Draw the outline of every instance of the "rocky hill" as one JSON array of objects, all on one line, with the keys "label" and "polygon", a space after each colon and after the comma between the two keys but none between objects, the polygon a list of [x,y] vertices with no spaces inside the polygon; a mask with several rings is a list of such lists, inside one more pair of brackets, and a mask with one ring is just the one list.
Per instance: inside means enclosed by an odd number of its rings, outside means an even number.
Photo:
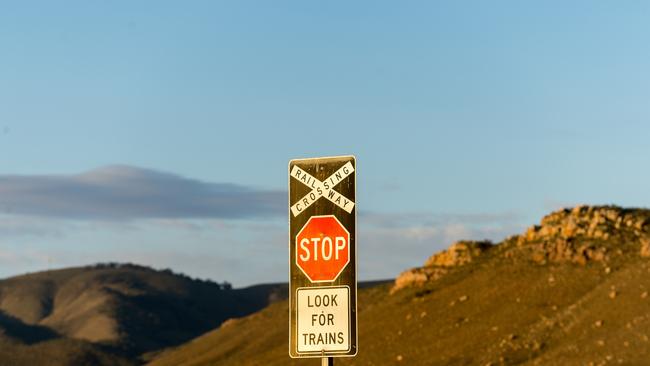
[{"label": "rocky hill", "polygon": [[[263,308],[273,301],[285,298],[286,285],[264,285],[241,289],[231,289],[229,285],[194,279],[168,271],[158,271],[145,267],[127,264],[106,264],[94,266],[36,273],[0,280],[0,364],[33,365],[37,364],[60,365],[112,365],[138,363],[137,359],[148,353],[180,344],[219,326],[226,319],[247,315]],[[40,362],[38,357],[47,358],[47,363]]]},{"label": "rocky hill", "polygon": [[[337,359],[336,365],[592,365],[650,365],[650,211],[643,209],[626,209],[610,206],[580,206],[551,213],[524,233],[510,237],[499,243],[461,241],[428,259],[423,266],[406,271],[390,284],[359,291],[359,352],[357,358]],[[180,365],[259,365],[314,364],[315,360],[289,360],[288,355],[287,302],[283,301],[272,305],[258,313],[231,321],[185,345],[164,352],[152,362],[151,366]]]},{"label": "rocky hill", "polygon": [[[551,213],[543,218],[540,224],[531,227],[523,234],[509,237],[497,248],[504,259],[513,258],[522,261],[531,261],[538,264],[569,262],[584,265],[590,262],[602,262],[607,263],[616,258],[624,256],[631,257],[638,255],[642,257],[650,257],[650,211],[638,209],[624,209],[613,206],[578,206],[571,209],[565,209]],[[486,252],[495,247],[491,242],[461,241],[452,245],[446,250],[435,254],[426,261],[423,267],[412,269],[404,272],[396,280],[393,292],[407,286],[418,285],[428,281],[435,280],[447,273],[453,268],[470,263]]]}]

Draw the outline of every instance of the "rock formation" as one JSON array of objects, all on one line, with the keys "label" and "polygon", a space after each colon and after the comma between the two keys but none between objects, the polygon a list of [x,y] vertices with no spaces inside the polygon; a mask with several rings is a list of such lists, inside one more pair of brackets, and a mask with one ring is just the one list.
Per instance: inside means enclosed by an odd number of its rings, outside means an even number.
[{"label": "rock formation", "polygon": [[519,251],[528,254],[533,261],[539,264],[569,262],[585,265],[589,261],[606,261],[611,253],[621,254],[631,247],[643,256],[647,253],[650,257],[650,243],[644,246],[650,238],[648,231],[650,227],[650,211],[639,209],[625,209],[613,206],[577,206],[571,209],[564,209],[553,212],[542,219],[540,225],[532,226],[522,235],[516,237],[516,247],[506,251],[506,257],[516,256]]},{"label": "rock formation", "polygon": [[506,258],[528,260],[541,265],[549,263],[569,263],[584,265],[590,262],[607,262],[612,255],[621,255],[629,253],[643,257],[650,257],[650,210],[642,209],[625,209],[614,206],[586,206],[582,205],[569,209],[562,209],[551,213],[543,218],[540,223],[529,228],[523,234],[513,236],[494,246],[489,241],[461,241],[453,244],[449,248],[430,257],[423,266],[406,271],[397,277],[392,292],[396,291],[405,287],[422,285],[427,282],[436,280],[455,268],[471,262],[493,247],[500,249],[499,253]]},{"label": "rock formation", "polygon": [[441,252],[435,254],[428,258],[424,266],[408,270],[399,275],[396,279],[392,292],[394,292],[402,288],[414,285],[419,285],[435,280],[448,273],[451,268],[461,266],[471,262],[485,251],[490,249],[493,245],[490,241],[460,241],[453,244],[447,249]]}]

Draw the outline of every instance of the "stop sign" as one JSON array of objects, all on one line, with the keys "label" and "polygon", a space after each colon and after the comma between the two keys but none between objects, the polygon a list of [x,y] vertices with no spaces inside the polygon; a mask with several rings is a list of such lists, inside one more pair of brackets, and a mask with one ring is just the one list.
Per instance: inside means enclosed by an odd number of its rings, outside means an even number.
[{"label": "stop sign", "polygon": [[312,216],[298,233],[295,240],[296,250],[296,264],[303,272],[308,277],[311,282],[330,282],[335,280],[350,261],[350,234],[334,215],[326,215],[324,216]]}]

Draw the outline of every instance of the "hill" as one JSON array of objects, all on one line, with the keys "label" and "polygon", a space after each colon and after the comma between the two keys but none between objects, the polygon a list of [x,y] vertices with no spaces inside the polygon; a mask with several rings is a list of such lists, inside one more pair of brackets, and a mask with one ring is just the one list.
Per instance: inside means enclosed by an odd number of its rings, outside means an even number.
[{"label": "hill", "polygon": [[[524,233],[510,237],[499,243],[462,241],[428,259],[424,266],[404,272],[392,283],[359,291],[359,352],[356,358],[335,360],[337,365],[593,365],[650,365],[650,211],[642,209],[625,209],[609,206],[581,206],[551,213]],[[288,355],[288,303],[283,300],[253,315],[226,322],[220,327],[188,343],[164,352],[151,362],[150,366],[249,365],[313,365],[317,360],[289,360]]]},{"label": "hill", "polygon": [[104,264],[93,266],[36,273],[0,280],[0,358],[3,364],[30,365],[46,363],[33,361],[48,358],[48,365],[108,365],[133,364],[137,358],[163,348],[180,344],[218,326],[226,319],[247,315],[265,307],[270,303],[285,298],[286,285],[262,285],[241,289],[233,289],[228,285],[194,279],[168,271],[157,271],[146,267],[128,264]]}]

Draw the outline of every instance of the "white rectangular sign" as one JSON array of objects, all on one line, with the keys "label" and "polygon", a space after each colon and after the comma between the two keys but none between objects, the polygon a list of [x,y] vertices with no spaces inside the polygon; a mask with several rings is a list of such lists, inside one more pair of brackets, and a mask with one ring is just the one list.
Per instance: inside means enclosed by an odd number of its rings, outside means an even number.
[{"label": "white rectangular sign", "polygon": [[350,350],[351,345],[349,299],[351,289],[347,286],[340,286],[336,287],[321,287],[297,288],[297,306],[298,310],[297,325],[297,352],[304,352],[339,351],[346,352]]}]

